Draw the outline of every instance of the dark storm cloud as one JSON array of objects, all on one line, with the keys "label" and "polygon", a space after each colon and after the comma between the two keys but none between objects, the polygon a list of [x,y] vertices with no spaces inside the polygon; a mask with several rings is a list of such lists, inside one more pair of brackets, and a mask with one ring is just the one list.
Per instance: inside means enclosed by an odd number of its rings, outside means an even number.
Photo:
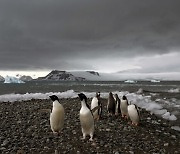
[{"label": "dark storm cloud", "polygon": [[80,0],[53,0],[33,0],[29,1],[21,0],[12,1],[8,0],[0,0],[0,69],[20,69],[24,70],[29,69],[52,69],[56,68],[63,69],[95,69],[96,65],[81,63],[81,59],[88,59],[92,58],[94,62],[97,57],[102,59],[109,57],[109,60],[114,57],[125,58],[130,57],[147,56],[155,54],[164,54],[175,50],[179,52],[180,44],[180,22],[179,18],[180,14],[180,0],[160,0],[158,1],[154,0],[148,1],[138,0],[134,1],[120,0],[92,0],[88,1]]}]

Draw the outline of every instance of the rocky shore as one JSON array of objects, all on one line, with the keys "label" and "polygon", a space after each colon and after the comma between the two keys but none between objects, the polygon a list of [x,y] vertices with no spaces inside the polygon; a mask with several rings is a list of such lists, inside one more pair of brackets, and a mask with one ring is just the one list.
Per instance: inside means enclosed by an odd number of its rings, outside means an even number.
[{"label": "rocky shore", "polygon": [[54,136],[50,128],[49,121],[49,112],[43,112],[42,109],[52,109],[52,102],[49,100],[35,100],[19,102],[0,102],[0,153],[5,154],[33,154],[40,153],[38,154],[69,153],[77,154],[96,153],[106,153],[113,154],[127,153],[132,154],[147,153],[158,154],[156,153],[167,154],[165,153],[174,154],[180,154],[180,133],[172,129],[170,123],[167,121],[159,118],[141,109],[141,124],[137,127],[131,125],[129,121],[121,119],[121,117],[108,117],[105,107],[107,100],[103,99],[102,101],[104,105],[102,119],[99,121],[95,122],[95,132],[94,141],[92,142],[87,139],[85,140],[81,140],[82,136],[79,118],[79,112],[81,105],[79,99],[75,98],[76,99],[61,99],[60,101],[65,109],[66,115],[64,128],[59,136]]}]

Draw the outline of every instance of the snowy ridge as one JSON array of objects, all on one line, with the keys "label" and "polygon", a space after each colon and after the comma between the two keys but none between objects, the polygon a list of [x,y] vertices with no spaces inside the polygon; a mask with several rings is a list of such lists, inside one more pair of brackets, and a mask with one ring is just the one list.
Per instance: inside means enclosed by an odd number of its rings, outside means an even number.
[{"label": "snowy ridge", "polygon": [[47,75],[44,77],[40,77],[36,80],[45,80],[60,81],[82,81],[86,80],[85,78],[77,76],[75,76],[70,72],[55,70],[52,71]]},{"label": "snowy ridge", "polygon": [[[169,120],[177,120],[176,116],[172,114],[165,109],[159,104],[153,101],[152,101],[150,96],[144,96],[139,94],[126,92],[121,92],[116,91],[112,92],[115,94],[116,93],[121,97],[124,95],[126,95],[129,101],[130,101],[134,104],[135,104],[141,108],[143,108],[149,111],[153,114],[159,115],[163,117],[162,118]],[[55,94],[53,95],[57,95],[60,98],[76,98],[78,93],[72,90],[69,90],[64,92],[60,92],[52,93],[54,92],[44,93],[35,93],[17,94],[12,94],[0,95],[0,102],[11,102],[35,99],[49,99],[49,96]],[[95,93],[93,92],[82,92],[89,98],[91,98],[95,96]],[[107,99],[109,93],[107,92],[103,92],[105,93],[101,93],[101,97]]]},{"label": "snowy ridge", "polygon": [[95,81],[99,80],[103,80],[104,79],[100,76],[98,72],[88,71],[72,71],[71,73],[72,75],[81,77],[86,79],[87,80]]}]

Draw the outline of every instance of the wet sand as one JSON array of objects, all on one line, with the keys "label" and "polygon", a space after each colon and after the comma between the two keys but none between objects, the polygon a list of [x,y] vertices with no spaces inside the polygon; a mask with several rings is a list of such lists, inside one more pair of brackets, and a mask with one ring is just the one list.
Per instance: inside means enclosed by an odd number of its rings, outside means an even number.
[{"label": "wet sand", "polygon": [[[42,109],[52,109],[52,102],[49,100],[33,100],[29,101],[0,103],[0,153],[5,154],[24,153],[22,154],[37,153],[47,154],[58,153],[78,153],[82,154],[89,153],[115,153],[113,154],[127,153],[134,154],[139,153],[159,153],[163,154],[170,153],[168,154],[180,153],[180,134],[178,131],[172,130],[169,122],[163,119],[157,117],[141,109],[141,121],[140,126],[136,127],[131,125],[129,121],[122,119],[121,116],[115,117],[108,117],[105,106],[108,100],[103,99],[103,111],[102,120],[95,122],[95,134],[93,142],[89,141],[89,137],[85,140],[81,140],[82,136],[81,128],[79,118],[79,112],[81,105],[79,99],[75,98],[76,99],[59,99],[66,111],[64,128],[59,136],[54,136],[50,128],[49,121],[49,113],[45,112],[42,112]],[[89,104],[90,100],[88,100]]]}]

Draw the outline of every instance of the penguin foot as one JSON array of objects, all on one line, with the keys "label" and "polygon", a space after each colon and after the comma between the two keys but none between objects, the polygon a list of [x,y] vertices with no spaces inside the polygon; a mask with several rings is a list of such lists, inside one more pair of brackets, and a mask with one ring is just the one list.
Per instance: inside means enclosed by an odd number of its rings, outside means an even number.
[{"label": "penguin foot", "polygon": [[115,116],[118,116],[120,114],[116,113],[115,112]]},{"label": "penguin foot", "polygon": [[135,126],[138,126],[139,124],[140,123],[135,123]]},{"label": "penguin foot", "polygon": [[81,139],[81,140],[85,140],[86,139],[86,135],[84,133],[83,136]]},{"label": "penguin foot", "polygon": [[59,132],[53,132],[54,136],[58,136],[59,134]]},{"label": "penguin foot", "polygon": [[138,123],[133,123],[132,121],[132,125],[137,126],[140,124]]},{"label": "penguin foot", "polygon": [[128,116],[126,115],[125,114],[125,119],[129,120],[128,119]]},{"label": "penguin foot", "polygon": [[90,134],[90,137],[89,141],[93,141],[93,134],[94,133]]},{"label": "penguin foot", "polygon": [[81,140],[85,140],[84,136],[82,139],[81,137]]}]

